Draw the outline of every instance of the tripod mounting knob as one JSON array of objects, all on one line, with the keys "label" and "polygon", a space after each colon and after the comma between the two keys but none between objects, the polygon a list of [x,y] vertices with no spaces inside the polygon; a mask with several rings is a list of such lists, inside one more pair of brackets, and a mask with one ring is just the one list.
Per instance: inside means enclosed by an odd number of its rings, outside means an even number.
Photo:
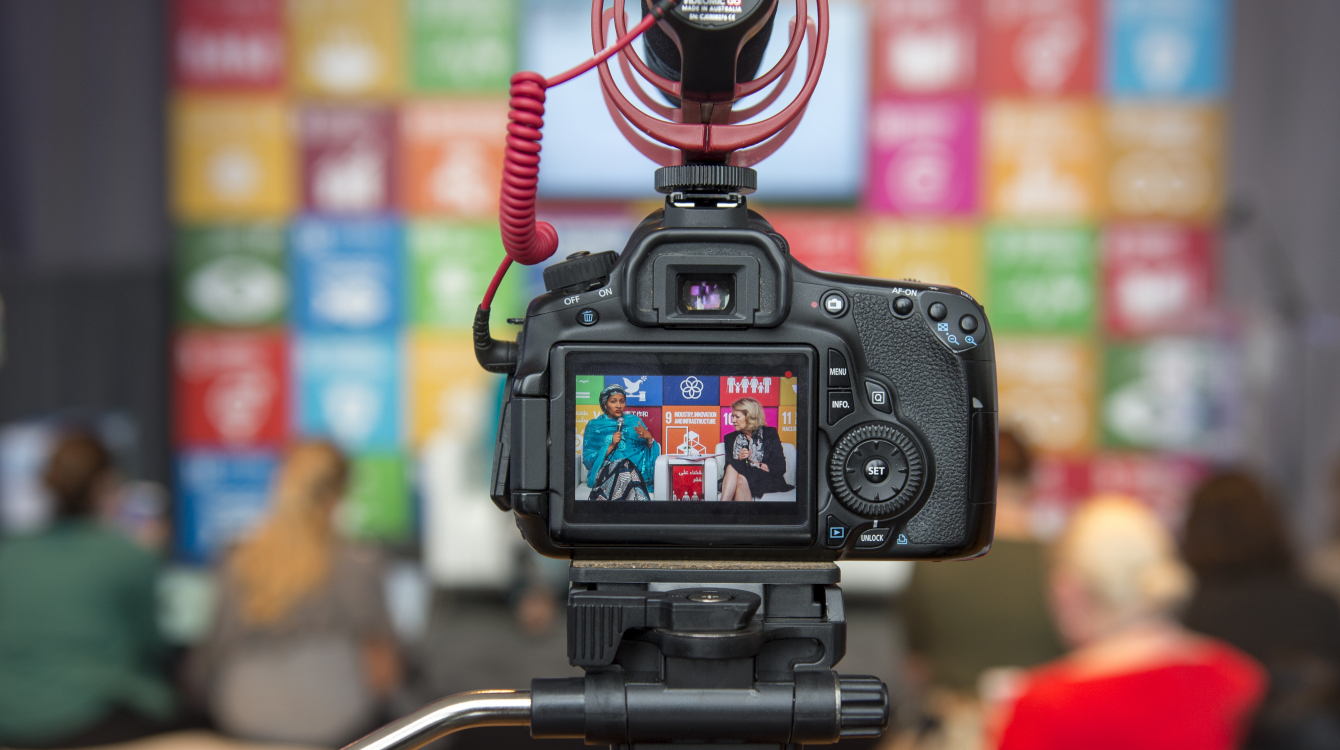
[{"label": "tripod mounting knob", "polygon": [[844,738],[851,737],[879,737],[889,722],[889,698],[887,688],[879,678],[871,676],[838,675],[840,736]]},{"label": "tripod mounting knob", "polygon": [[669,194],[677,192],[694,192],[751,194],[757,189],[757,172],[751,168],[711,163],[697,163],[663,167],[655,171],[655,188],[659,193]]}]

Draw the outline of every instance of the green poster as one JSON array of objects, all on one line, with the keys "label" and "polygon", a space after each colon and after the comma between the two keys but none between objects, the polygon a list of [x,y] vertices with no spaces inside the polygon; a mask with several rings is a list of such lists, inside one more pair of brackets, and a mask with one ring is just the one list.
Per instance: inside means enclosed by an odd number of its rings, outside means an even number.
[{"label": "green poster", "polygon": [[352,462],[352,475],[349,489],[346,521],[352,534],[359,538],[393,541],[403,541],[409,538],[413,529],[412,509],[409,497],[404,459],[400,455],[384,454],[369,454],[355,457]]},{"label": "green poster", "polygon": [[1097,314],[1097,246],[1095,229],[1081,226],[1022,227],[1018,226],[991,226],[986,233],[987,298],[990,303],[990,319],[993,330],[1004,332],[1037,332],[1086,333],[1093,330]]},{"label": "green poster", "polygon": [[517,48],[517,0],[409,0],[407,9],[410,77],[411,88],[418,91],[445,92],[506,92],[510,77],[516,68]]},{"label": "green poster", "polygon": [[1226,434],[1227,420],[1233,411],[1231,393],[1233,365],[1225,361],[1223,350],[1213,341],[1184,338],[1158,338],[1135,344],[1111,344],[1106,347],[1102,401],[1102,422],[1104,442],[1109,446],[1169,450],[1195,451],[1212,449]]},{"label": "green poster", "polygon": [[[505,254],[503,249],[497,224],[437,221],[410,224],[407,237],[410,271],[409,319],[417,326],[469,331],[484,293]],[[523,316],[525,312],[528,269],[514,263],[493,301],[491,323],[495,335],[514,338],[517,328],[506,323],[506,318]]]},{"label": "green poster", "polygon": [[178,229],[175,274],[177,319],[181,323],[227,327],[252,327],[279,324],[284,320],[288,304],[288,282],[284,258],[284,231],[279,225],[188,227]]},{"label": "green poster", "polygon": [[599,395],[604,386],[604,376],[596,376],[578,375],[575,379],[574,389],[575,403],[579,405],[593,405],[599,403]]}]

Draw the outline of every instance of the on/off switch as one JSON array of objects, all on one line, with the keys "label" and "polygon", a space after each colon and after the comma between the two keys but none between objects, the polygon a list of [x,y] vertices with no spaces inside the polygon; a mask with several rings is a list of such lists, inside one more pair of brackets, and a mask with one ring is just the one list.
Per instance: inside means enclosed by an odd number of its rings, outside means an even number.
[{"label": "on/off switch", "polygon": [[844,356],[836,350],[830,349],[828,353],[828,387],[833,388],[851,388],[851,383],[848,366]]}]

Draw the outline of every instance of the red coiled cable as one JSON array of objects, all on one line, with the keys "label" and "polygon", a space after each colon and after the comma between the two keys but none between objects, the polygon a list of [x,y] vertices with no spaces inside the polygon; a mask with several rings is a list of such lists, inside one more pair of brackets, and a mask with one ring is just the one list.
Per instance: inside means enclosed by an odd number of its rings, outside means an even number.
[{"label": "red coiled cable", "polygon": [[659,0],[639,24],[591,59],[549,80],[532,71],[519,72],[511,78],[509,112],[500,203],[500,223],[502,239],[507,256],[498,268],[483,298],[481,309],[487,311],[506,272],[513,261],[532,266],[551,257],[558,248],[558,233],[549,223],[536,220],[535,211],[546,90],[569,80],[597,66],[630,43],[665,15],[679,0]]}]

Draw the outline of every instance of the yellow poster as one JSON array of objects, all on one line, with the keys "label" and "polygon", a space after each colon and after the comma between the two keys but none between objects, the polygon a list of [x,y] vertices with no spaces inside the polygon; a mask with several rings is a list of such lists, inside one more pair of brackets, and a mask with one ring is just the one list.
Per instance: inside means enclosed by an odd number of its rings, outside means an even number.
[{"label": "yellow poster", "polygon": [[982,263],[978,233],[974,226],[966,224],[926,223],[878,221],[869,224],[866,230],[863,274],[892,280],[913,279],[930,284],[944,284],[960,288],[980,300],[984,285],[981,276]]},{"label": "yellow poster", "polygon": [[1082,102],[1039,102],[997,101],[987,106],[984,125],[986,205],[993,216],[1000,218],[1047,218],[1070,219],[1096,218],[1102,210],[1102,178],[1104,157],[1098,111],[1094,105]]},{"label": "yellow poster", "polygon": [[263,219],[286,218],[295,203],[293,140],[289,113],[284,101],[278,97],[189,95],[177,98],[171,106],[170,143],[172,206],[177,217],[185,222],[239,219]]},{"label": "yellow poster", "polygon": [[1082,453],[1093,447],[1097,430],[1097,396],[1099,375],[1093,342],[1085,339],[1062,337],[1016,337],[996,336],[995,345],[1000,422],[1001,427],[1018,429],[1033,448],[1050,453]]},{"label": "yellow poster", "polygon": [[489,422],[496,416],[492,412],[497,401],[497,377],[484,372],[476,362],[472,341],[468,335],[417,331],[410,334],[408,342],[407,398],[409,435],[412,446],[420,446],[441,430],[474,430]]},{"label": "yellow poster", "polygon": [[1104,122],[1109,152],[1107,183],[1109,205],[1114,215],[1125,218],[1162,218],[1198,221],[1212,220],[1221,208],[1224,185],[1223,153],[1225,149],[1221,108],[1209,105],[1175,104],[1113,104],[1106,108]]},{"label": "yellow poster", "polygon": [[344,97],[393,95],[400,90],[403,71],[402,6],[398,0],[289,0],[290,37],[292,48],[291,74],[293,86],[299,93],[318,96]]}]

